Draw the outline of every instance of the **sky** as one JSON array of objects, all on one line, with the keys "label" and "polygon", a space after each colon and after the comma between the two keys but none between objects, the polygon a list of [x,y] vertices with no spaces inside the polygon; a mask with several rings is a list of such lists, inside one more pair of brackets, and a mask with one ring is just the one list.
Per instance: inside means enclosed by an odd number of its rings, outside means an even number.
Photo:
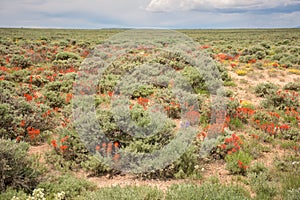
[{"label": "sky", "polygon": [[60,28],[74,28],[89,29],[112,28],[165,28],[169,29],[178,28],[200,28],[204,29],[209,28],[292,28],[300,26],[300,0],[199,0],[0,0],[0,27]]}]

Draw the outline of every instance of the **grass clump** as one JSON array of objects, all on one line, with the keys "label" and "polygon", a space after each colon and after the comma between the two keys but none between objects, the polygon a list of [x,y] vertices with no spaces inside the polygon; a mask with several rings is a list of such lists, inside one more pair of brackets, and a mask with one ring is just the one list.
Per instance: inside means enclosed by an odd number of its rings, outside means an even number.
[{"label": "grass clump", "polygon": [[163,199],[163,191],[149,186],[139,186],[141,187],[135,186],[128,186],[124,187],[117,186],[113,187],[110,187],[102,188],[94,192],[89,192],[82,196],[75,198],[77,200],[93,199],[98,200],[103,200],[101,199],[110,200],[118,199],[127,200],[133,199],[136,200],[159,200]]},{"label": "grass clump", "polygon": [[213,184],[204,184],[200,186],[189,184],[180,184],[171,186],[171,187],[168,191],[165,199],[168,200],[193,200],[204,199],[225,200],[250,199],[250,197],[249,193],[239,186],[235,185],[225,186],[221,184],[217,183]]}]

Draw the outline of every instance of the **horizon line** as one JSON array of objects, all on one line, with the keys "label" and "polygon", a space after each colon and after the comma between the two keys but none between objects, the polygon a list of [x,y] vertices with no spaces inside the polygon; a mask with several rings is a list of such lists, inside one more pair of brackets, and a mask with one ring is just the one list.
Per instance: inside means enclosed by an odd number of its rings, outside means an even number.
[{"label": "horizon line", "polygon": [[75,30],[108,30],[113,29],[117,30],[136,29],[160,29],[179,30],[238,30],[245,29],[243,30],[252,29],[296,29],[300,29],[300,26],[294,27],[209,27],[205,28],[203,27],[195,28],[197,27],[192,28],[186,27],[187,28],[181,27],[112,27],[106,28],[108,27],[102,28],[89,28],[69,27],[21,27],[23,26],[16,27],[12,27],[0,26],[0,29],[56,29]]}]

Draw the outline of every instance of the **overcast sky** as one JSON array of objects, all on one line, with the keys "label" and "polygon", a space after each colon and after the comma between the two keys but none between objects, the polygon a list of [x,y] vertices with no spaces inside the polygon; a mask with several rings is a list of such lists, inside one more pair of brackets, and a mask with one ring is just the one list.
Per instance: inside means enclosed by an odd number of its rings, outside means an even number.
[{"label": "overcast sky", "polygon": [[139,28],[273,28],[296,27],[300,26],[300,0],[194,0],[0,0],[0,27],[30,27],[53,28],[91,28],[95,29],[102,28],[132,27]]}]

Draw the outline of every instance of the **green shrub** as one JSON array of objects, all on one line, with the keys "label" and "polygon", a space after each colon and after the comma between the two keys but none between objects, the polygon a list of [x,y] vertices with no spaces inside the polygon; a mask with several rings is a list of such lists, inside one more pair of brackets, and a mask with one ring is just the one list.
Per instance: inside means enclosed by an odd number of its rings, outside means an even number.
[{"label": "green shrub", "polygon": [[259,109],[258,108],[252,117],[251,116],[251,121],[254,122],[255,122],[254,127],[259,128],[259,126],[263,124],[270,123],[278,124],[279,122],[279,118],[275,116],[271,115],[270,114],[267,110]]},{"label": "green shrub", "polygon": [[256,199],[264,199],[268,200],[269,199],[271,200],[278,192],[278,188],[276,187],[276,183],[272,181],[270,176],[269,176],[268,172],[259,172],[258,174],[256,173],[251,173],[249,176],[250,180],[250,184],[251,188],[256,194]]},{"label": "green shrub", "polygon": [[55,72],[62,72],[68,69],[73,70],[77,69],[79,68],[81,63],[80,64],[80,60],[70,59],[66,59],[68,60],[55,60],[52,62],[52,66],[51,69]]},{"label": "green shrub", "polygon": [[246,56],[241,56],[239,57],[239,61],[243,63],[247,63],[252,60],[255,59],[255,55],[244,55]]},{"label": "green shrub", "polygon": [[52,91],[59,92],[69,93],[71,90],[73,86],[72,83],[74,82],[71,80],[66,80],[62,81],[54,81],[49,83],[45,85],[45,89],[48,91]]},{"label": "green shrub", "polygon": [[8,79],[6,80],[10,81],[19,82],[24,82],[30,74],[30,71],[25,69],[21,70],[18,70],[12,71]]},{"label": "green shrub", "polygon": [[[281,172],[279,176],[282,188],[282,197],[286,198],[287,199],[299,199],[300,189],[300,161],[299,157],[295,156],[294,158],[292,157],[288,158],[284,160],[287,164],[287,170],[284,170],[287,172]],[[298,193],[298,197],[297,195]]]},{"label": "green shrub", "polygon": [[158,189],[154,187],[146,186],[127,186],[123,187],[117,186],[112,187],[102,188],[94,192],[89,192],[82,196],[75,198],[75,200],[83,200],[87,199],[102,200],[102,199],[109,200],[113,200],[117,199],[128,200],[134,199],[135,200],[159,200],[164,199],[163,196],[164,196],[163,191]]},{"label": "green shrub", "polygon": [[287,130],[281,131],[280,133],[280,137],[281,137],[286,140],[292,140],[296,142],[300,141],[300,135],[299,128],[291,127]]},{"label": "green shrub", "polygon": [[[0,137],[8,139],[15,139],[19,136],[23,138],[28,141],[30,140],[27,128],[31,127],[42,132],[53,128],[55,121],[52,117],[53,114],[43,117],[43,114],[47,112],[50,108],[46,105],[42,104],[38,106],[34,101],[34,95],[30,93],[29,87],[22,87],[18,90],[11,81],[0,81]],[[31,96],[31,100],[24,97],[26,95]]]},{"label": "green shrub", "polygon": [[[176,101],[176,97],[169,89],[165,88],[160,88],[162,89],[157,89],[155,93],[155,99],[154,101],[160,105],[162,105],[166,110],[167,108],[167,115],[171,118],[179,119],[181,114],[180,104],[179,103],[177,99]],[[172,101],[172,105],[171,103]]]},{"label": "green shrub", "polygon": [[279,110],[283,110],[289,108],[293,108],[297,109],[300,107],[300,103],[298,99],[298,93],[294,91],[292,92],[287,90],[283,91],[279,90],[274,94],[270,94],[266,96],[266,99],[261,102],[261,105],[265,108],[275,109]]},{"label": "green shrub", "polygon": [[205,80],[202,74],[200,74],[198,70],[196,68],[188,66],[189,67],[185,67],[182,72],[183,76],[187,79],[192,88],[198,93],[204,93],[208,91],[207,86],[205,82]]},{"label": "green shrub", "polygon": [[68,199],[73,199],[78,196],[85,194],[88,191],[94,191],[96,188],[96,186],[90,182],[86,180],[84,180],[77,178],[72,175],[67,174],[57,177],[51,179],[46,182],[43,182],[38,185],[37,188],[41,188],[44,189],[44,193],[46,194],[47,199],[54,199],[55,195],[58,193],[64,192],[65,194],[65,198]]},{"label": "green shrub", "polygon": [[232,130],[241,129],[242,129],[244,125],[242,120],[241,120],[237,118],[231,118],[230,121],[229,126]]},{"label": "green shrub", "polygon": [[14,141],[5,140],[1,139],[0,142],[0,191],[3,192],[9,187],[16,189],[22,189],[26,191],[31,191],[38,183],[38,177],[40,173],[39,170],[33,167],[35,162],[32,158],[28,157],[27,151],[29,147],[29,145],[23,142],[19,143],[15,143]]},{"label": "green shrub", "polygon": [[[126,149],[133,152],[140,152],[148,153],[158,149],[167,144],[173,136],[172,131],[175,126],[174,122],[166,117],[166,120],[161,113],[156,113],[155,119],[153,119],[153,123],[150,123],[151,118],[149,112],[144,109],[142,105],[136,104],[129,112],[125,111],[120,107],[115,109],[114,113],[119,113],[113,117],[113,113],[110,111],[101,109],[97,111],[100,126],[108,138],[109,137],[113,141],[117,140],[121,142],[124,148],[128,148]],[[142,134],[141,130],[151,130],[152,132],[150,136],[145,137],[141,137],[143,133]],[[156,119],[163,119],[164,123],[158,120]],[[115,102],[117,106],[117,99]],[[122,128],[122,123],[124,125]],[[151,116],[152,118],[155,116]]]},{"label": "green shrub", "polygon": [[287,200],[298,200],[300,195],[300,189],[290,189],[292,190],[287,190],[282,197],[283,198],[285,198]]},{"label": "green shrub", "polygon": [[285,90],[289,90],[300,91],[300,82],[291,82],[287,83],[286,85],[284,85],[283,89]]},{"label": "green shrub", "polygon": [[261,59],[265,58],[266,54],[265,51],[257,51],[255,54],[256,59],[262,60]]},{"label": "green shrub", "polygon": [[233,117],[237,114],[237,109],[240,105],[239,101],[237,100],[239,99],[235,99],[231,98],[233,99],[227,99],[226,103],[227,113],[228,116]]},{"label": "green shrub", "polygon": [[135,91],[134,92],[132,95],[133,98],[143,97],[147,97],[152,94],[154,93],[154,89],[153,86],[149,86],[143,85],[141,86]]},{"label": "green shrub", "polygon": [[244,189],[240,187],[235,185],[231,185],[227,186],[220,184],[207,184],[207,183],[200,186],[189,184],[180,184],[172,185],[170,189],[167,192],[165,200],[195,200],[204,199],[225,200],[229,200],[250,199],[250,196],[248,192]]},{"label": "green shrub", "polygon": [[299,175],[300,165],[300,160],[299,156],[295,155],[290,155],[280,159],[276,159],[275,162],[275,166],[278,171],[283,172],[289,172],[298,173]]},{"label": "green shrub", "polygon": [[227,154],[225,158],[226,164],[226,168],[233,174],[245,174],[247,171],[252,160],[252,157],[247,153],[242,151],[238,151],[238,152],[230,154]]},{"label": "green shrub", "polygon": [[19,199],[20,200],[27,200],[27,193],[26,193],[21,189],[16,189],[8,188],[5,192],[1,192],[0,195],[0,199],[3,200],[12,200],[15,196],[15,198],[18,197]]},{"label": "green shrub", "polygon": [[198,163],[199,165],[199,145],[197,148],[197,144],[192,144],[179,158],[169,165],[161,169],[154,170],[150,172],[145,172],[141,174],[138,174],[139,177],[147,178],[148,179],[155,178],[153,179],[160,178],[172,178],[183,179],[185,178],[198,179],[202,178]]},{"label": "green shrub", "polygon": [[46,103],[47,105],[53,108],[58,107],[60,108],[64,106],[66,103],[65,99],[63,98],[61,93],[56,91],[50,91],[52,90],[48,91],[47,91],[43,93],[47,100]]},{"label": "green shrub", "polygon": [[59,52],[61,53],[57,53],[56,56],[56,60],[70,60],[68,59],[80,60],[81,58],[80,56],[74,53],[70,52]]},{"label": "green shrub", "polygon": [[231,90],[227,89],[225,91],[225,97],[232,97],[234,94],[235,93]]},{"label": "green shrub", "polygon": [[271,95],[276,94],[274,93],[278,90],[278,86],[275,85],[275,84],[268,82],[264,83],[259,83],[259,84],[255,86],[254,91],[256,95],[256,96],[261,97],[266,97],[267,95]]},{"label": "green shrub", "polygon": [[[58,129],[59,134],[60,132],[59,138],[51,141],[52,149],[53,147],[54,151],[48,154],[46,158],[48,163],[53,163],[55,167],[61,170],[75,170],[79,168],[81,166],[85,166],[89,165],[85,162],[91,162],[88,154],[88,150],[76,132],[72,129],[71,130],[67,129]],[[67,148],[62,151],[60,146],[66,146]]]},{"label": "green shrub", "polygon": [[106,94],[109,91],[114,91],[116,86],[119,81],[120,77],[120,75],[109,74],[107,75],[103,75],[99,81],[99,92],[102,93]]},{"label": "green shrub", "polygon": [[30,59],[31,58],[26,58],[23,56],[18,55],[14,55],[11,60],[11,65],[14,67],[19,67],[23,69],[28,67],[32,65],[32,63]]},{"label": "green shrub", "polygon": [[270,49],[271,47],[269,43],[267,42],[262,42],[260,45],[266,49]]},{"label": "green shrub", "polygon": [[254,162],[256,163],[252,164],[252,167],[251,165],[249,172],[250,170],[250,173],[260,174],[263,173],[268,172],[268,170],[265,166],[264,163],[260,162]]},{"label": "green shrub", "polygon": [[[248,153],[255,159],[256,159],[262,156],[263,152],[267,152],[269,150],[268,147],[262,145],[260,141],[260,140],[254,138],[246,141],[245,142],[243,145],[243,150]],[[256,135],[259,137],[261,137],[257,134],[253,134]]]},{"label": "green shrub", "polygon": [[101,176],[107,174],[114,175],[112,174],[119,173],[119,172],[113,169],[109,166],[101,162],[100,159],[95,156],[88,156],[88,159],[85,161],[81,163],[81,165],[86,171],[90,173],[90,176]]}]

